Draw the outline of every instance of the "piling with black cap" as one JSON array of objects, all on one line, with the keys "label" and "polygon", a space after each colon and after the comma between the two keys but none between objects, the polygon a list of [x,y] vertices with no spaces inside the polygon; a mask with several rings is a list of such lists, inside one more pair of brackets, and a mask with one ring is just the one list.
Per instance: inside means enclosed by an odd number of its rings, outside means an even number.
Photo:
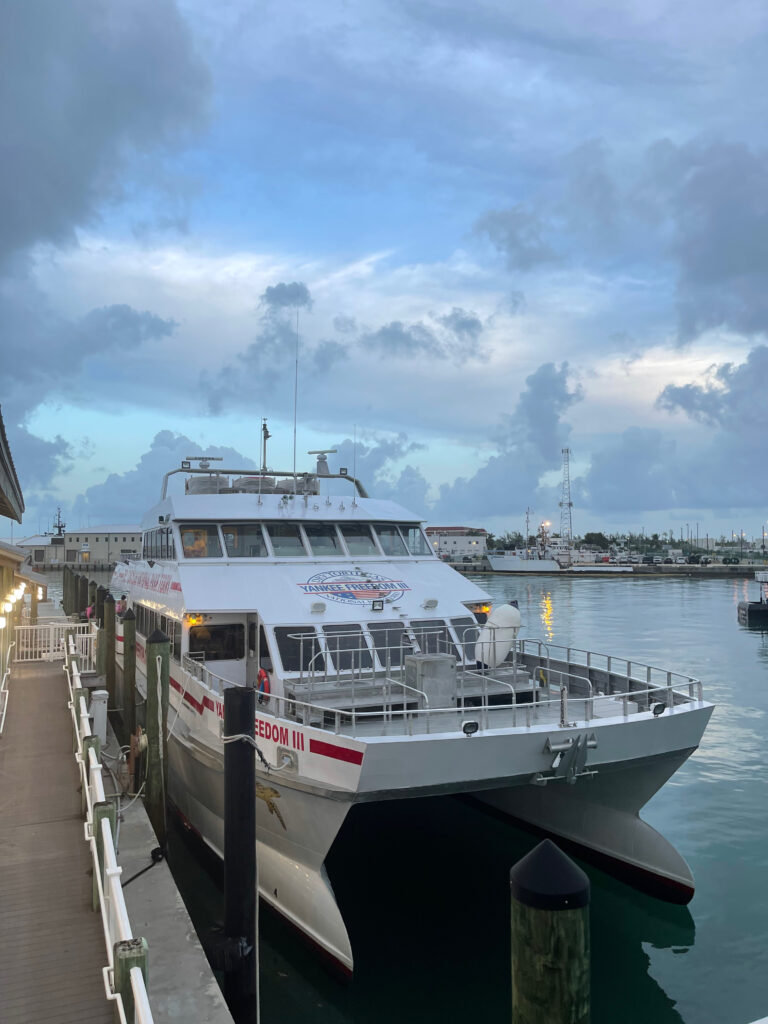
[{"label": "piling with black cap", "polygon": [[590,1024],[590,955],[589,914],[590,884],[586,874],[550,840],[546,839],[511,869],[512,1023],[520,1024]]},{"label": "piling with black cap", "polygon": [[[256,1020],[258,996],[257,981],[256,915],[257,911],[256,872],[256,837],[255,752],[253,744],[244,738],[224,743],[224,856],[225,910],[224,931],[228,962],[225,977],[225,993],[229,1007],[235,1018],[245,1024]],[[231,686],[224,689],[224,737],[246,736],[255,739],[256,690],[252,687]]]},{"label": "piling with black cap", "polygon": [[146,705],[147,767],[145,799],[147,810],[160,844],[164,847],[166,834],[165,817],[165,805],[167,789],[167,732],[169,687],[169,659],[170,645],[169,638],[157,628],[147,639],[146,652],[146,674],[147,694]]}]

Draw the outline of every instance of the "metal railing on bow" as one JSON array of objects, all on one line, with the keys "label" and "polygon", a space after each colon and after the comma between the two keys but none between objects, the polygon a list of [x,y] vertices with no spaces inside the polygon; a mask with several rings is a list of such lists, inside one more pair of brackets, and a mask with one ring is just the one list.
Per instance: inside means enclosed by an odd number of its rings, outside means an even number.
[{"label": "metal railing on bow", "polygon": [[146,990],[146,941],[133,936],[121,885],[122,868],[117,864],[113,832],[116,815],[115,803],[105,799],[97,737],[92,734],[85,690],[81,684],[76,637],[71,637],[68,642],[66,669],[70,694],[70,705],[76,744],[75,755],[81,777],[85,818],[84,836],[89,845],[93,862],[93,891],[94,909],[100,909],[105,942],[107,963],[102,969],[106,998],[115,1005],[119,1024],[154,1024]]}]

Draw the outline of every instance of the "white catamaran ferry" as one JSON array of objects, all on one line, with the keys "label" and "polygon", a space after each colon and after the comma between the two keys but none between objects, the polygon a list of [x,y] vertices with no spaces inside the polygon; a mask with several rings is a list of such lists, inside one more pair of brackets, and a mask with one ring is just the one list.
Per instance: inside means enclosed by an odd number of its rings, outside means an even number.
[{"label": "white catamaran ferry", "polygon": [[443,794],[467,793],[538,829],[570,842],[634,884],[678,903],[691,899],[694,883],[688,865],[670,844],[638,816],[641,808],[697,747],[714,707],[703,700],[701,682],[667,670],[518,636],[520,613],[508,604],[491,611],[486,593],[436,557],[416,517],[392,502],[371,499],[354,478],[330,474],[324,452],[312,474],[226,470],[187,461],[164,477],[161,499],[143,521],[143,560],[117,566],[111,589],[127,594],[137,618],[137,683],[146,686],[146,639],[159,627],[171,638],[171,698],[169,750],[169,799],[217,853],[223,853],[223,689],[251,685],[260,690],[256,721],[259,885],[261,896],[349,972],[353,966],[353,952],[323,864],[352,804]]}]

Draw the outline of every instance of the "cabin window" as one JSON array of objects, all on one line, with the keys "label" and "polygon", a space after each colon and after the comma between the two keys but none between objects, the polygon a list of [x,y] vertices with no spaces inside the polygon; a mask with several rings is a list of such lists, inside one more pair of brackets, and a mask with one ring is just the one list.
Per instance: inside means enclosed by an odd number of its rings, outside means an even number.
[{"label": "cabin window", "polygon": [[181,539],[185,558],[202,558],[221,557],[222,552],[216,525],[190,524],[185,524],[180,527]]},{"label": "cabin window", "polygon": [[328,652],[337,671],[356,670],[362,668],[370,668],[372,664],[371,655],[365,640],[360,626],[347,624],[330,624],[323,627]]},{"label": "cabin window", "polygon": [[429,620],[412,620],[410,624],[411,630],[423,654],[453,654],[458,660],[459,654],[444,620],[437,619]]},{"label": "cabin window", "polygon": [[306,553],[301,537],[298,526],[290,523],[269,523],[267,527],[275,557],[303,557]]},{"label": "cabin window", "polygon": [[378,658],[382,666],[386,668],[387,664],[394,666],[400,666],[403,652],[402,645],[404,641],[406,647],[410,648],[410,641],[404,633],[404,624],[399,621],[386,622],[381,621],[368,623],[367,627],[372,637]]},{"label": "cabin window", "polygon": [[319,646],[319,640],[313,628],[305,626],[275,627],[274,633],[283,668],[286,672],[311,671],[324,671],[324,658]]},{"label": "cabin window", "polygon": [[331,524],[304,524],[304,528],[310,547],[313,556],[333,556],[341,553],[341,546],[335,526]]},{"label": "cabin window", "polygon": [[396,525],[380,524],[376,524],[374,528],[380,544],[385,555],[392,556],[407,556],[409,552],[401,535]]},{"label": "cabin window", "polygon": [[227,556],[231,558],[240,558],[265,557],[268,552],[260,523],[252,522],[243,523],[227,523],[222,526]]},{"label": "cabin window", "polygon": [[34,549],[34,562],[43,562],[45,555],[44,549]]},{"label": "cabin window", "polygon": [[205,661],[238,660],[244,658],[244,646],[245,632],[243,623],[193,626],[189,630],[189,655],[202,655]]},{"label": "cabin window", "polygon": [[423,534],[419,525],[409,524],[399,524],[401,531],[411,555],[417,556],[434,555],[434,554]]},{"label": "cabin window", "polygon": [[354,557],[365,556],[378,556],[379,552],[374,542],[369,526],[364,524],[340,524],[340,529],[346,543],[350,556]]},{"label": "cabin window", "polygon": [[464,660],[474,662],[474,645],[479,635],[479,628],[476,621],[471,616],[452,618],[450,621],[458,638],[460,650],[464,652]]}]

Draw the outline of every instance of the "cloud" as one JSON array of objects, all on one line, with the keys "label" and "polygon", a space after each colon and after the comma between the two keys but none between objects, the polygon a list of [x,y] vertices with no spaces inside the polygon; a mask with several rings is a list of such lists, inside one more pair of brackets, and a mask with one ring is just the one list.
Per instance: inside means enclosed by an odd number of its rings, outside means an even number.
[{"label": "cloud", "polygon": [[312,308],[312,300],[309,290],[304,283],[293,282],[291,283],[279,283],[273,286],[268,286],[261,297],[261,302],[272,310],[281,310],[289,308]]},{"label": "cloud", "polygon": [[551,363],[542,364],[527,378],[513,413],[504,416],[493,436],[501,452],[489,458],[471,478],[459,478],[442,486],[433,513],[437,520],[449,522],[461,516],[479,521],[484,517],[518,513],[530,502],[536,502],[541,495],[544,473],[561,465],[562,448],[567,445],[571,427],[562,419],[567,410],[582,397],[581,387],[569,388],[569,364],[563,363],[559,368]]},{"label": "cloud", "polygon": [[518,204],[508,209],[496,209],[488,211],[475,222],[474,229],[476,234],[487,237],[500,253],[505,256],[508,269],[515,271],[530,271],[539,266],[559,262],[561,257],[546,239],[547,229],[541,216],[529,206]]},{"label": "cloud", "polygon": [[363,332],[358,343],[365,349],[376,352],[383,357],[394,357],[414,359],[425,356],[460,363],[467,359],[479,357],[482,353],[480,339],[484,326],[476,314],[454,306],[450,313],[433,317],[434,327],[421,321],[408,324],[398,320],[386,324],[373,331]]},{"label": "cloud", "polygon": [[9,4],[4,10],[0,49],[4,86],[0,103],[0,265],[13,254],[40,242],[71,244],[77,227],[95,220],[103,204],[121,196],[127,183],[123,175],[130,166],[132,174],[153,174],[139,164],[146,154],[177,145],[186,132],[199,124],[208,93],[208,74],[194,51],[190,35],[172,0],[138,0],[122,7],[79,0],[44,0],[31,4]]},{"label": "cloud", "polygon": [[768,429],[768,403],[764,400],[768,389],[768,347],[761,345],[751,350],[743,364],[738,365],[728,362],[711,368],[708,380],[703,384],[667,385],[656,400],[658,408],[669,411],[681,411],[693,419],[735,435],[744,435],[747,444]]},{"label": "cloud", "polygon": [[[180,466],[182,459],[191,455],[206,455],[223,458],[223,466],[252,470],[258,468],[254,462],[231,447],[209,446],[205,449],[185,435],[168,430],[162,430],[155,435],[149,450],[139,457],[134,468],[123,473],[111,473],[102,483],[91,486],[75,499],[69,514],[73,522],[138,524],[148,510],[160,500],[162,479],[165,473]],[[178,484],[171,479],[171,493]]]}]

